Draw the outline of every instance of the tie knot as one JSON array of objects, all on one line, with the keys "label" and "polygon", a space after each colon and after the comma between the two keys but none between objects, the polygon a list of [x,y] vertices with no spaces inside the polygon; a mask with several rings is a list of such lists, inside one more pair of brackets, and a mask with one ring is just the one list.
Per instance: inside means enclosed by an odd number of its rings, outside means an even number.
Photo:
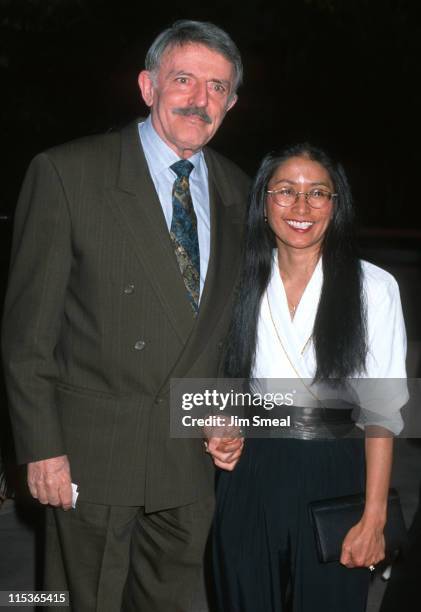
[{"label": "tie knot", "polygon": [[188,160],[179,160],[170,166],[171,169],[175,172],[178,177],[179,178],[183,177],[187,177],[188,178],[190,174],[194,167],[194,165]]}]

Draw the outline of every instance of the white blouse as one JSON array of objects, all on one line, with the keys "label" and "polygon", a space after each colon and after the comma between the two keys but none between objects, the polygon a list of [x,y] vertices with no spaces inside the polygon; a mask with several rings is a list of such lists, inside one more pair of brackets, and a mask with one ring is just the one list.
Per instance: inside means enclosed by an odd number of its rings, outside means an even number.
[{"label": "white blouse", "polygon": [[[404,428],[399,409],[409,400],[406,380],[406,335],[398,286],[393,276],[384,270],[368,262],[362,261],[363,277],[367,314],[368,353],[366,361],[366,372],[357,379],[347,381],[347,396],[341,395],[343,399],[361,407],[357,424],[361,427],[368,425],[380,425],[397,434]],[[296,385],[301,388],[294,405],[309,405],[332,396],[325,388],[310,386],[316,371],[316,361],[312,334],[323,281],[322,261],[319,261],[296,309],[293,321],[291,318],[284,286],[278,268],[277,252],[275,249],[270,281],[267,290],[262,298],[258,323],[256,355],[252,378],[258,379],[260,390],[277,390],[283,379],[301,379]],[[269,381],[264,379],[279,379]]]}]

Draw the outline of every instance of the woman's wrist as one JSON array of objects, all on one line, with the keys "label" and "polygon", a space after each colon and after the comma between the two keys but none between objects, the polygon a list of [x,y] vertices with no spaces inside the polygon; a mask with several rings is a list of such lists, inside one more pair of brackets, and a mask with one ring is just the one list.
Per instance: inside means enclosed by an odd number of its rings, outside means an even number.
[{"label": "woman's wrist", "polygon": [[387,515],[387,504],[366,504],[364,512],[361,521],[366,525],[383,529],[386,523]]}]

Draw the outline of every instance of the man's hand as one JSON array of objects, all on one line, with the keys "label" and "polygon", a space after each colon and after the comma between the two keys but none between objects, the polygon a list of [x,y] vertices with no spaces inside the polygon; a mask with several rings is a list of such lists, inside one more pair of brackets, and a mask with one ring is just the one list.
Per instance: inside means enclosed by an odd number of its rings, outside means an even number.
[{"label": "man's hand", "polygon": [[225,470],[232,471],[235,467],[241,455],[244,444],[244,437],[238,437],[225,438],[218,437],[209,437],[206,442],[206,451],[211,455],[215,465],[220,468]]},{"label": "man's hand", "polygon": [[72,499],[71,478],[69,462],[66,454],[56,457],[28,463],[28,485],[32,496],[41,503],[63,508],[65,510],[71,509]]}]

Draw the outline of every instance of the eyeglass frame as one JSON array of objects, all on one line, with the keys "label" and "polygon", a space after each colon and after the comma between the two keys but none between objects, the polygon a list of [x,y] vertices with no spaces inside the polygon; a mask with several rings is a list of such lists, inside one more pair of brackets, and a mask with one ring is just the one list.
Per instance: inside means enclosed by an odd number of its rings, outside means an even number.
[{"label": "eyeglass frame", "polygon": [[[318,190],[329,196],[328,198],[329,202],[337,198],[339,194],[331,192],[327,190],[318,188],[313,188],[312,190],[305,192],[301,191],[297,191],[292,188],[295,193],[295,200],[290,204],[284,205],[279,203],[274,199],[276,205],[285,208],[289,208],[295,205],[300,196],[304,194],[306,202],[311,208],[318,209],[323,208],[323,204],[319,207],[310,204],[309,199],[308,199],[312,191]],[[284,187],[279,189],[273,190],[266,190],[266,193],[272,196],[286,188]]]}]

